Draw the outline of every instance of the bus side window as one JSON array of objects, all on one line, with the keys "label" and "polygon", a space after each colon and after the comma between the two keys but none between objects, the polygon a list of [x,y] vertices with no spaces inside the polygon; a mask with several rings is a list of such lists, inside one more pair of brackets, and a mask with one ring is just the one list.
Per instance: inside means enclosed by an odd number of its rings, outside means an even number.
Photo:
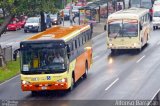
[{"label": "bus side window", "polygon": [[75,41],[73,41],[72,44],[72,49],[74,52],[75,48]]},{"label": "bus side window", "polygon": [[87,36],[87,32],[85,32],[85,37],[86,43],[88,41]]},{"label": "bus side window", "polygon": [[140,23],[143,24],[144,22],[144,17],[141,17]]},{"label": "bus side window", "polygon": [[67,45],[67,55],[69,60],[71,54],[70,52],[71,52],[69,45]]},{"label": "bus side window", "polygon": [[77,44],[76,40],[74,41],[75,45],[75,49],[77,49]]},{"label": "bus side window", "polygon": [[79,48],[81,46],[80,39],[81,38],[78,38]]},{"label": "bus side window", "polygon": [[84,31],[83,38],[85,44],[86,42],[86,36],[85,38],[86,33]]},{"label": "bus side window", "polygon": [[76,40],[77,48],[80,47],[79,43],[78,38]]}]

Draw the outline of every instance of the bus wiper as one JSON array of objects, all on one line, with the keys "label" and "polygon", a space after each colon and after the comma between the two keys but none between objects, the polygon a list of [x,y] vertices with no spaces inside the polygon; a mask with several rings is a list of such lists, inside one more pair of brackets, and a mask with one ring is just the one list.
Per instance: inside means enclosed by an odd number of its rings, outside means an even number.
[{"label": "bus wiper", "polygon": [[118,36],[118,32],[114,38],[115,40]]}]

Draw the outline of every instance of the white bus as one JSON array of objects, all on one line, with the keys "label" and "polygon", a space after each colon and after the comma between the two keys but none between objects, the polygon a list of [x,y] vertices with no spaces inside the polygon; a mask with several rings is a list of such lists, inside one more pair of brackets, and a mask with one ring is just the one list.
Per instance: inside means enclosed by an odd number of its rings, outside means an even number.
[{"label": "white bus", "polygon": [[107,20],[107,24],[105,28],[107,31],[107,46],[109,50],[110,48],[113,54],[116,50],[123,49],[135,49],[138,51],[140,51],[142,47],[146,44],[149,38],[150,34],[150,26],[149,11],[148,9],[138,8],[129,8],[131,9],[122,10],[114,13],[110,15],[109,16]]}]

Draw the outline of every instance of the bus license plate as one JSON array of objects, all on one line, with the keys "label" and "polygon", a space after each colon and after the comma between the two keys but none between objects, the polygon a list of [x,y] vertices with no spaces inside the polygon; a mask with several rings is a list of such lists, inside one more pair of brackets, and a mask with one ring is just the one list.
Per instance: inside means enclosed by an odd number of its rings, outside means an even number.
[{"label": "bus license plate", "polygon": [[44,86],[40,88],[43,90],[46,90],[48,88]]}]

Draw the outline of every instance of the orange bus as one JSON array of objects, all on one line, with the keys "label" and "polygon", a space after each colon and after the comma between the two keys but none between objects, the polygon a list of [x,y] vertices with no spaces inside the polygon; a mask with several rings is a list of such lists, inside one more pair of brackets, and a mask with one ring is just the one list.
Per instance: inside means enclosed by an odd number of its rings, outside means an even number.
[{"label": "orange bus", "polygon": [[38,91],[49,90],[72,90],[76,81],[78,81],[81,77],[86,78],[87,78],[87,74],[90,67],[91,67],[92,61],[92,45],[91,43],[92,33],[91,29],[89,25],[78,25],[76,26],[64,27],[60,26],[56,26],[45,31],[37,34],[26,40],[21,42],[19,52],[20,50],[21,70],[21,85],[22,91],[32,91],[32,94],[36,94]]}]

